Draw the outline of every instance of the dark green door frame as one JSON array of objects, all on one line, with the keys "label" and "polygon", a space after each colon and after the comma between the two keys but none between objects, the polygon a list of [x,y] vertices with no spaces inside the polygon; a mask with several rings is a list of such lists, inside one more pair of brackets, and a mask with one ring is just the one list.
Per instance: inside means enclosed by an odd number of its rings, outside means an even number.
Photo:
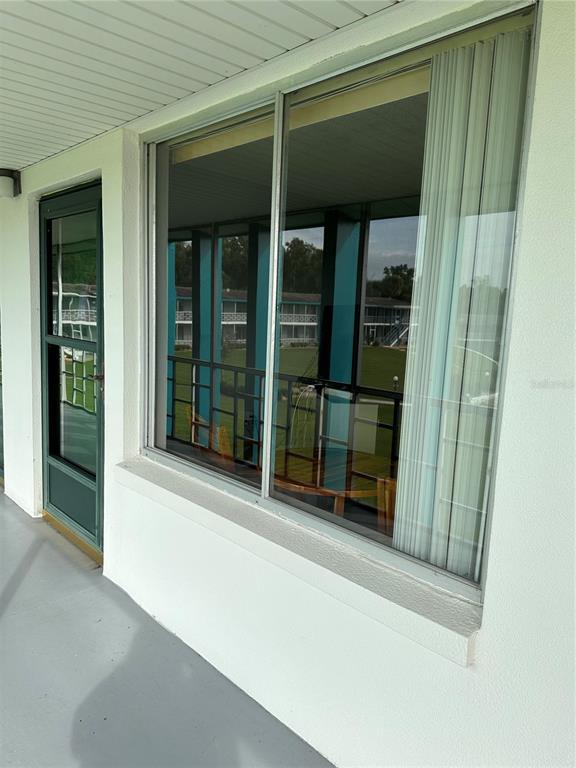
[{"label": "dark green door frame", "polygon": [[[103,448],[104,422],[103,405],[104,365],[103,322],[101,183],[87,185],[40,200],[41,309],[42,359],[43,464],[43,494],[44,508],[92,547],[102,550]],[[74,316],[71,311],[68,320],[69,335],[65,335],[63,302],[64,290],[63,271],[68,270],[67,279],[81,276],[86,265],[92,269],[95,312],[95,334],[90,329],[90,338],[72,338]],[[88,298],[87,323],[94,310]],[[83,228],[94,235],[82,241]],[[54,306],[54,294],[62,299]],[[55,248],[60,250],[55,266]],[[55,310],[58,323],[54,324]],[[54,281],[56,268],[58,281]]]}]

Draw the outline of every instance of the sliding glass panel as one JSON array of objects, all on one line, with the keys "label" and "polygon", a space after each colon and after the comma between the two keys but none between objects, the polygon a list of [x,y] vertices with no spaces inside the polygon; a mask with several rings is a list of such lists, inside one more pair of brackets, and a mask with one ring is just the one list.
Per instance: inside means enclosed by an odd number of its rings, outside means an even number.
[{"label": "sliding glass panel", "polygon": [[491,468],[495,410],[498,398],[502,336],[512,244],[530,33],[527,29],[435,55],[430,67],[306,101],[306,91],[293,95],[289,103],[281,301],[278,311],[278,351],[275,367],[274,455],[271,482],[273,495],[467,579],[479,581]]},{"label": "sliding glass panel", "polygon": [[52,281],[52,290],[49,300],[50,320],[53,334],[78,339],[96,341],[97,317],[97,228],[95,215],[91,211],[53,219],[49,223],[49,269]]},{"label": "sliding glass panel", "polygon": [[259,483],[262,457],[263,384],[267,338],[273,121],[269,115],[261,113],[243,122],[177,145],[161,147],[158,154],[157,313],[156,445],[175,455],[201,463],[250,483]]},{"label": "sliding glass panel", "polygon": [[296,95],[290,108],[284,220],[279,349],[276,373],[277,402],[274,420],[275,442],[272,493],[349,527],[383,540],[391,535],[397,471],[402,402],[411,307],[428,100],[429,71],[425,68],[393,80],[393,88],[387,80],[307,103],[305,93]]}]

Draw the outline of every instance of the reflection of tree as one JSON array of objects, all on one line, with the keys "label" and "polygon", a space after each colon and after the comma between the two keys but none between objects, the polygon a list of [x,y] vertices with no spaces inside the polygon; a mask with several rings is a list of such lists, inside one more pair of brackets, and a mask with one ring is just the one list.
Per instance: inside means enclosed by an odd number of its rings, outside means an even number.
[{"label": "reflection of tree", "polygon": [[[92,238],[87,240],[74,242],[64,246],[63,261],[63,278],[67,284],[82,285],[95,285],[95,275],[96,263],[95,259],[96,243]],[[58,257],[57,246],[53,247],[53,269],[56,270],[57,261]]]},{"label": "reflection of tree", "polygon": [[414,277],[414,268],[410,267],[406,264],[385,266],[383,270],[383,278],[380,280],[368,280],[366,286],[366,293],[367,297],[375,297],[390,298],[410,302],[412,295],[412,289]]},{"label": "reflection of tree", "polygon": [[483,313],[492,314],[499,316],[503,316],[507,293],[506,288],[501,289],[498,285],[493,284],[488,276],[484,275],[474,277],[472,285],[469,283],[461,285],[459,295],[460,303],[464,306],[471,306],[472,310],[481,308]]},{"label": "reflection of tree", "polygon": [[188,287],[192,286],[192,247],[190,242],[177,242],[175,249],[175,281],[177,286]]},{"label": "reflection of tree", "polygon": [[319,293],[321,289],[322,267],[322,260],[323,250],[296,236],[285,244],[284,255],[283,292]]},{"label": "reflection of tree", "polygon": [[245,236],[234,236],[222,238],[222,284],[224,289],[247,290],[248,284],[248,238]]},{"label": "reflection of tree", "polygon": [[[222,238],[222,285],[224,289],[231,289],[246,290],[248,279],[248,241],[246,236],[233,236]],[[191,287],[193,283],[193,269],[192,244],[187,240],[186,242],[176,242],[175,259],[175,282],[178,287]]]}]

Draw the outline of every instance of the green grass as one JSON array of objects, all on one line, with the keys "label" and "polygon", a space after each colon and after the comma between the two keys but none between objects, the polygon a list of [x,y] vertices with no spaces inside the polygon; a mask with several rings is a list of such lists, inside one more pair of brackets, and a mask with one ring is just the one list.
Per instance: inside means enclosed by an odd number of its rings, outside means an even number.
[{"label": "green grass", "polygon": [[65,401],[75,406],[80,407],[93,414],[96,410],[95,384],[93,379],[94,371],[94,357],[89,353],[85,353],[83,360],[75,360],[66,354],[64,358],[65,384]]}]

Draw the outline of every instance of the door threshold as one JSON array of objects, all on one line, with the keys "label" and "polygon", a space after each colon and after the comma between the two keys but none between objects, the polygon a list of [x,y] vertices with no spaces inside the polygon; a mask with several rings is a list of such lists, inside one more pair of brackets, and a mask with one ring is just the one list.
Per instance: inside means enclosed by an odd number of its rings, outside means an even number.
[{"label": "door threshold", "polygon": [[103,564],[103,553],[94,546],[85,541],[84,539],[73,531],[51,513],[44,509],[42,515],[44,520],[85,554],[100,566]]}]

